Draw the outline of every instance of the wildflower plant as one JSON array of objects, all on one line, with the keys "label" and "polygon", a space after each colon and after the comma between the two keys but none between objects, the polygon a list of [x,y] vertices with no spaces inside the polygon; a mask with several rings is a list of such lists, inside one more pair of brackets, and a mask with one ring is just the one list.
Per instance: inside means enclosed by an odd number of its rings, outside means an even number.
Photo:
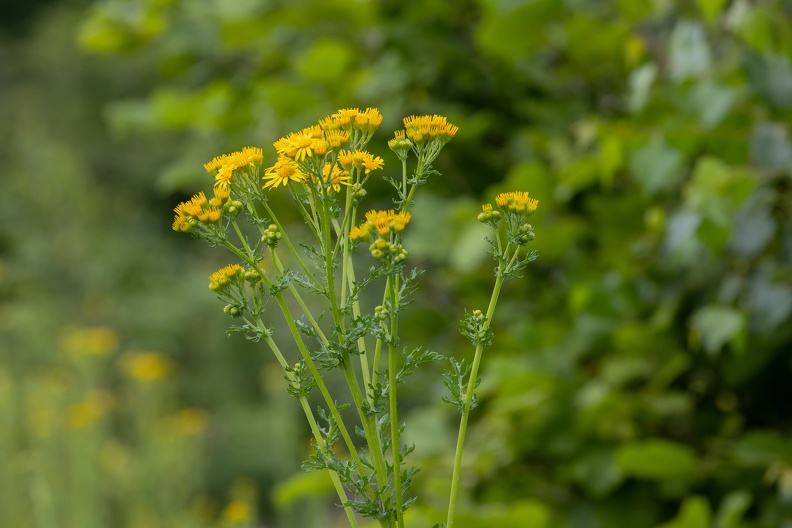
[{"label": "wildflower plant", "polygon": [[[358,527],[358,515],[375,519],[384,527],[404,527],[403,514],[417,498],[409,492],[418,469],[405,463],[412,450],[400,440],[405,426],[399,420],[397,390],[421,364],[445,359],[438,353],[420,348],[408,349],[401,341],[399,318],[416,290],[419,270],[408,267],[409,253],[404,237],[412,218],[410,210],[416,192],[429,178],[440,175],[431,165],[458,129],[441,115],[409,116],[388,144],[401,163],[401,177],[381,176],[395,188],[394,209],[361,211],[369,178],[382,172],[384,160],[364,150],[383,119],[378,109],[342,109],[301,131],[290,134],[273,143],[278,159],[265,169],[262,149],[251,147],[215,158],[204,166],[215,181],[211,198],[201,192],[176,207],[173,229],[206,240],[209,244],[227,249],[237,260],[209,276],[209,287],[225,304],[224,312],[238,321],[229,329],[267,346],[283,368],[290,394],[299,400],[313,434],[313,454],[302,464],[305,470],[327,470],[352,527]],[[539,203],[525,192],[511,192],[496,196],[496,207],[485,203],[477,220],[492,226],[491,253],[496,263],[494,288],[487,311],[472,310],[461,320],[461,331],[475,349],[471,361],[450,359],[451,367],[443,376],[450,393],[447,398],[461,413],[447,520],[439,526],[453,527],[462,456],[469,413],[477,404],[475,393],[483,350],[493,342],[490,325],[503,281],[516,276],[537,255],[523,249],[535,236],[527,220]],[[310,232],[310,240],[292,240],[277,215],[269,193],[276,188],[286,188]],[[290,333],[285,339],[295,342],[300,356],[287,359],[267,322],[272,307],[281,312]],[[348,385],[348,395],[331,394],[323,376],[330,370],[340,370]],[[307,294],[318,295],[329,315],[326,319],[311,312],[303,296]],[[361,292],[381,286],[381,302],[376,306],[364,306]],[[312,390],[320,391],[324,405],[314,411],[306,399]],[[352,406],[358,419],[354,429],[341,413]],[[253,238],[245,234],[240,224],[247,223],[259,233]],[[363,438],[364,447],[353,441],[353,431]],[[292,312],[292,302],[300,308],[300,318]],[[285,267],[290,260],[297,269]]]}]

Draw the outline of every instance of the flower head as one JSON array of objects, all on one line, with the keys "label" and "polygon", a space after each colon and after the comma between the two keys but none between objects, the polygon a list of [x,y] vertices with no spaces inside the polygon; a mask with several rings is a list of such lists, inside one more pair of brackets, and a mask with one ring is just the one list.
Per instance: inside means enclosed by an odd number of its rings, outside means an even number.
[{"label": "flower head", "polygon": [[277,161],[274,166],[268,168],[263,177],[264,180],[269,180],[264,184],[263,188],[267,188],[276,187],[280,185],[286,186],[290,181],[303,181],[307,176],[302,172],[296,162],[286,156],[281,156]]},{"label": "flower head", "polygon": [[215,272],[209,277],[210,282],[209,287],[212,291],[218,291],[226,288],[236,280],[242,278],[244,274],[244,269],[240,266],[236,264],[232,264],[226,266]]},{"label": "flower head", "polygon": [[331,189],[338,193],[341,189],[341,185],[351,185],[351,177],[348,172],[347,172],[337,165],[328,163],[324,165],[322,170],[325,184]]},{"label": "flower head", "polygon": [[444,143],[450,141],[455,135],[459,128],[447,122],[447,117],[436,115],[425,115],[423,116],[411,116],[404,118],[404,122],[407,137],[415,143],[420,143],[427,140],[434,139]]},{"label": "flower head", "polygon": [[508,192],[499,194],[496,198],[497,205],[503,209],[511,212],[529,214],[533,213],[538,207],[538,200],[529,197],[529,192]]},{"label": "flower head", "polygon": [[203,166],[210,174],[224,166],[228,166],[231,171],[258,164],[263,158],[263,149],[256,147],[246,147],[241,150],[215,157],[214,159]]}]

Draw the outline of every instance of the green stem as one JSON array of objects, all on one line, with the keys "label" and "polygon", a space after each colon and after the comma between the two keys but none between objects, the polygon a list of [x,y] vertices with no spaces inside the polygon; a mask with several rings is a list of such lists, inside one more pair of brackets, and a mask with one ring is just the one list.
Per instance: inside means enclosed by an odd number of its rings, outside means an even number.
[{"label": "green stem", "polygon": [[272,221],[278,228],[282,235],[283,240],[286,244],[302,269],[308,278],[319,288],[322,287],[314,275],[305,264],[292,244],[283,227],[266,201],[262,201],[263,204]]},{"label": "green stem", "polygon": [[388,341],[389,361],[389,397],[391,436],[391,446],[393,461],[395,508],[396,517],[399,528],[403,528],[404,524],[402,508],[401,469],[400,436],[397,412],[397,392],[396,365],[398,316],[398,275],[390,283],[391,325],[391,335]]},{"label": "green stem", "polygon": [[[326,449],[326,443],[305,395],[301,393],[299,399],[301,405],[317,444],[317,449],[323,450]],[[335,471],[330,470],[329,472],[332,482],[341,501],[350,523],[353,528],[357,528],[358,524],[353,511],[348,501],[345,491],[338,475]],[[292,383],[300,382],[285,370],[290,367],[276,344],[273,340],[269,332],[259,320],[258,325],[259,329],[264,333],[265,341],[271,349]],[[247,324],[252,324],[249,320]]]},{"label": "green stem", "polygon": [[[387,476],[386,467],[375,416],[366,413],[364,409],[364,403],[358,380],[352,367],[350,354],[342,347],[342,360],[343,370],[369,446],[369,451],[372,458],[377,476],[378,483],[381,488],[387,485]],[[343,333],[346,327],[335,294],[335,286],[333,268],[331,232],[329,214],[325,208],[321,212],[323,224],[324,243],[323,245],[328,293],[328,298],[330,302],[334,320],[340,331],[339,338],[341,345],[345,345]]]},{"label": "green stem", "polygon": [[[283,298],[282,293],[278,293],[274,296],[285,318],[294,339],[330,411],[346,444],[351,456],[360,469],[364,467],[335,403],[329,392],[326,385],[307,348],[297,327],[294,319],[288,306]],[[256,270],[268,286],[272,286],[272,283],[254,259],[245,254],[235,246],[225,239],[222,244]]]},{"label": "green stem", "polygon": [[[315,330],[321,341],[325,344],[329,343],[328,339],[303,300],[299,292],[293,284],[289,284],[289,289],[314,330]],[[275,268],[279,273],[283,273],[284,268],[279,258],[273,248],[271,248],[271,255]]]},{"label": "green stem", "polygon": [[[480,342],[476,347],[466,392],[464,406],[459,429],[455,455],[446,528],[453,528],[455,510],[459,485],[463,450],[471,403],[473,397],[484,345]],[[519,249],[517,249],[507,265],[504,257],[501,261],[492,294],[483,325],[483,331],[489,330],[492,316],[496,306],[504,278],[509,269],[516,259]]]}]

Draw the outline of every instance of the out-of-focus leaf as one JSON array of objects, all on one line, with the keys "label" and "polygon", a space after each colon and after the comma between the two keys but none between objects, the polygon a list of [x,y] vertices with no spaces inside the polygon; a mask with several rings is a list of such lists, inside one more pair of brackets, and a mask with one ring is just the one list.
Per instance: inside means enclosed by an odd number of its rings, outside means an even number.
[{"label": "out-of-focus leaf", "polygon": [[657,77],[658,69],[654,62],[649,62],[632,71],[628,79],[629,88],[627,105],[631,112],[637,113],[643,110],[649,98],[651,88]]},{"label": "out-of-focus leaf", "polygon": [[346,71],[355,56],[354,49],[345,42],[333,39],[322,39],[315,42],[309,51],[296,66],[297,71],[306,79],[318,82],[327,83],[337,82]]},{"label": "out-of-focus leaf", "polygon": [[728,0],[697,0],[699,8],[707,21],[711,23],[721,12],[723,8],[728,2]]},{"label": "out-of-focus leaf", "polygon": [[737,464],[747,467],[766,468],[775,462],[782,462],[786,464],[792,463],[792,447],[787,436],[775,431],[765,430],[755,430],[746,434],[733,446],[732,457]]},{"label": "out-of-focus leaf", "polygon": [[691,496],[686,498],[676,518],[669,522],[658,526],[658,528],[711,528],[711,511],[709,503],[706,498],[699,496]]},{"label": "out-of-focus leaf", "polygon": [[550,526],[551,512],[548,506],[539,501],[522,499],[506,506],[478,506],[475,511],[460,511],[455,515],[457,524],[466,528],[491,528],[495,526],[511,527],[524,526],[529,526],[537,528],[546,528]]},{"label": "out-of-focus leaf", "polygon": [[716,158],[706,156],[699,159],[693,172],[692,178],[686,188],[686,199],[688,205],[693,209],[699,211],[707,218],[719,226],[729,226],[738,206],[745,200],[752,191],[755,185],[755,178],[752,173],[742,170],[735,170]]},{"label": "out-of-focus leaf", "polygon": [[682,154],[662,138],[653,138],[648,144],[632,154],[630,161],[630,166],[635,177],[643,187],[646,193],[652,195],[664,191],[670,191],[677,187],[682,177],[681,171],[683,160]]},{"label": "out-of-focus leaf", "polygon": [[745,327],[745,316],[737,310],[723,306],[711,305],[698,310],[691,318],[691,328],[695,333],[695,338],[700,339],[705,351],[712,355],[717,354],[723,346],[739,336]]},{"label": "out-of-focus leaf", "polygon": [[475,269],[485,261],[491,261],[491,257],[486,252],[490,247],[489,243],[486,241],[486,237],[493,237],[493,231],[490,226],[479,222],[471,222],[460,230],[454,243],[449,258],[450,262],[455,269],[462,273],[468,273]]},{"label": "out-of-focus leaf", "polygon": [[778,53],[766,53],[762,55],[750,54],[745,60],[746,70],[753,89],[762,95],[775,107],[779,109],[786,109],[792,101],[792,68],[790,68],[790,59],[787,55]]},{"label": "out-of-focus leaf", "polygon": [[698,461],[696,454],[691,448],[683,444],[663,439],[651,439],[647,440],[625,443],[619,447],[616,453],[616,460],[619,468],[624,475],[650,480],[665,480],[674,479],[687,480],[693,477],[697,471]]},{"label": "out-of-focus leaf", "polygon": [[701,250],[700,243],[696,235],[697,231],[702,223],[702,218],[700,214],[694,211],[686,210],[682,210],[672,215],[667,224],[666,237],[664,243],[672,265],[683,265],[691,262],[697,257]]},{"label": "out-of-focus leaf", "polygon": [[689,20],[680,20],[676,25],[670,38],[669,49],[670,73],[672,79],[678,82],[691,78],[701,77],[709,71],[711,63],[711,54],[704,29],[699,23]]},{"label": "out-of-focus leaf", "polygon": [[[529,2],[507,2],[491,0],[482,1],[485,7],[483,19],[476,32],[476,40],[479,46],[484,50],[505,59],[511,60],[532,55],[540,50],[546,44],[549,31],[557,13],[562,5],[552,0],[536,0]],[[529,25],[538,29],[527,34],[523,29]]]},{"label": "out-of-focus leaf", "polygon": [[697,115],[701,124],[706,127],[712,127],[718,125],[721,121],[728,113],[737,95],[736,91],[722,85],[719,85],[711,81],[704,81],[699,83],[692,89],[689,99],[689,103],[692,107],[693,112]]},{"label": "out-of-focus leaf", "polygon": [[726,495],[722,500],[715,519],[714,528],[737,528],[739,527],[744,515],[750,506],[753,500],[751,493],[745,490],[736,490]]},{"label": "out-of-focus leaf", "polygon": [[774,169],[789,169],[792,164],[792,144],[790,144],[788,128],[783,123],[764,122],[756,125],[751,134],[750,141],[750,153],[752,161],[762,167]]},{"label": "out-of-focus leaf", "polygon": [[787,319],[792,311],[792,287],[782,282],[773,282],[760,273],[751,283],[749,302],[752,313],[752,325],[758,330],[765,333],[773,331]]},{"label": "out-of-focus leaf", "polygon": [[735,218],[734,226],[729,243],[730,248],[740,255],[751,257],[760,253],[773,238],[776,232],[776,223],[771,214],[773,204],[776,198],[772,191],[760,189],[755,193],[740,207]]},{"label": "out-of-focus leaf", "polygon": [[293,505],[297,502],[306,498],[332,493],[334,488],[327,471],[312,471],[296,473],[288,479],[278,484],[273,491],[273,499],[276,505],[280,508],[287,508]]},{"label": "out-of-focus leaf", "polygon": [[600,179],[604,187],[612,188],[616,173],[625,165],[623,144],[617,136],[608,136],[600,142],[599,164],[600,166]]},{"label": "out-of-focus leaf", "polygon": [[582,457],[576,461],[573,466],[575,477],[590,493],[596,497],[604,497],[614,490],[622,482],[623,478],[620,470],[615,461],[613,452],[609,450],[596,449],[589,451]]},{"label": "out-of-focus leaf", "polygon": [[747,45],[760,53],[769,51],[774,47],[773,36],[774,32],[773,30],[772,15],[769,11],[758,5],[754,5],[744,16],[738,29],[738,34]]}]

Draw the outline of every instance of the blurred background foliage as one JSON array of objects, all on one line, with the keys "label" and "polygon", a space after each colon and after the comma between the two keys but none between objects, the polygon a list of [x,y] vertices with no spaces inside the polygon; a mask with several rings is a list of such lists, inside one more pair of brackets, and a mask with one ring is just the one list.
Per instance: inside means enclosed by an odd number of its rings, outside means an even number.
[{"label": "blurred background foliage", "polygon": [[[445,176],[433,179],[417,202],[407,243],[413,263],[426,268],[420,297],[405,320],[405,341],[462,357],[470,352],[455,330],[464,308],[482,308],[494,279],[475,215],[479,202],[505,190],[527,190],[541,202],[535,219],[540,257],[522,280],[509,283],[494,323],[496,339],[483,364],[482,406],[474,413],[466,452],[461,527],[599,528],[792,528],[792,214],[792,115],[792,3],[788,0],[462,0],[458,1],[234,0],[191,2],[180,0],[5,0],[0,18],[0,195],[4,196],[0,226],[0,526],[14,528],[107,527],[343,526],[326,477],[298,470],[310,447],[297,402],[288,396],[279,370],[260,347],[223,335],[228,322],[205,284],[207,275],[228,262],[227,257],[170,230],[172,205],[211,183],[200,165],[216,155],[248,145],[262,146],[273,160],[272,141],[344,106],[377,106],[386,117],[373,150],[395,166],[384,142],[406,114],[442,113],[461,129],[435,164]],[[427,371],[405,397],[407,430],[423,469],[410,523],[430,527],[445,508],[457,414],[443,403],[439,371]],[[387,201],[387,186],[373,182],[369,204]]]}]

